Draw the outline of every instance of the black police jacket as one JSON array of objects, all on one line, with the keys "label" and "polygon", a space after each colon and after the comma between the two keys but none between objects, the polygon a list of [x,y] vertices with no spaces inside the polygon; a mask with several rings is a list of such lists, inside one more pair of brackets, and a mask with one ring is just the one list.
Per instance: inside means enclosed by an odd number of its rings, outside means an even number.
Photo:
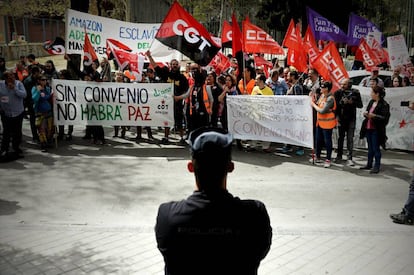
[{"label": "black police jacket", "polygon": [[261,260],[267,255],[271,244],[272,231],[268,214],[263,203],[256,200],[241,200],[224,190],[214,195],[196,191],[184,201],[164,203],[159,208],[155,230],[158,247],[164,258],[165,264],[165,274],[171,275],[180,274],[212,274],[217,275],[224,274],[228,275],[235,274],[257,274],[257,270]]}]

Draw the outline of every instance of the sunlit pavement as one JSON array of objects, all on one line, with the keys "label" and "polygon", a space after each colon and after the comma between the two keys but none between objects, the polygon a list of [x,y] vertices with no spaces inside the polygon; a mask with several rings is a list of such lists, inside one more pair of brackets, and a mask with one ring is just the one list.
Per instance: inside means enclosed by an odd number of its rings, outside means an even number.
[{"label": "sunlit pavement", "polygon": [[[113,137],[112,129],[106,128],[107,145],[95,145],[83,138],[83,127],[75,127],[73,142],[62,141],[45,153],[30,141],[27,120],[24,124],[25,141],[22,146],[25,157],[12,162],[0,163],[0,274],[163,274],[163,260],[157,249],[153,229],[158,205],[162,202],[185,198],[192,192],[194,185],[193,175],[186,170],[189,153],[188,147],[175,144],[179,137],[173,135],[170,144],[164,145],[144,140],[136,144],[133,133],[127,132],[128,140]],[[414,226],[393,224],[387,215],[400,211],[407,197],[411,169],[414,165],[413,153],[394,151],[383,151],[382,171],[377,176],[357,169],[366,162],[366,150],[356,150],[356,167],[334,164],[329,169],[310,164],[307,149],[305,156],[298,157],[293,153],[281,154],[281,144],[273,144],[274,153],[240,151],[234,146],[235,171],[229,175],[229,192],[242,198],[255,198],[264,202],[269,212],[273,229],[273,242],[271,250],[260,266],[259,274],[412,274],[414,269],[412,258],[414,250]],[[154,131],[154,137],[159,141],[162,136],[162,131]]]}]

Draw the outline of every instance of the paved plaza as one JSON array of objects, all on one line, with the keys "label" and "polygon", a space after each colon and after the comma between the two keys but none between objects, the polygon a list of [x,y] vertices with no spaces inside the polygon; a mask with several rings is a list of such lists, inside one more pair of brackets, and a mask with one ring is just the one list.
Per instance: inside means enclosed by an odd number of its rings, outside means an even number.
[{"label": "paved plaza", "polygon": [[[163,274],[163,259],[156,246],[154,226],[158,205],[163,202],[187,197],[194,188],[194,176],[185,170],[189,155],[188,147],[174,144],[164,145],[143,141],[135,144],[134,133],[127,133],[129,140],[112,137],[112,129],[105,128],[108,143],[102,147],[81,139],[84,127],[75,127],[75,136],[72,142],[63,141],[46,153],[42,153],[29,137],[28,123],[25,119],[23,149],[26,156],[13,162],[0,163],[0,274]],[[414,165],[413,153],[397,151],[383,151],[382,171],[376,176],[357,169],[366,162],[366,150],[356,149],[355,168],[336,163],[329,169],[310,164],[307,150],[305,156],[298,157],[293,153],[283,154],[278,150],[282,145],[274,144],[275,153],[245,152],[234,149],[235,171],[229,175],[228,188],[231,193],[242,198],[254,198],[264,202],[269,212],[273,229],[272,249],[260,265],[259,274],[362,274],[414,274],[414,226],[393,224],[388,215],[400,211],[407,197],[411,170]],[[159,140],[162,136],[161,130],[153,135]]]}]

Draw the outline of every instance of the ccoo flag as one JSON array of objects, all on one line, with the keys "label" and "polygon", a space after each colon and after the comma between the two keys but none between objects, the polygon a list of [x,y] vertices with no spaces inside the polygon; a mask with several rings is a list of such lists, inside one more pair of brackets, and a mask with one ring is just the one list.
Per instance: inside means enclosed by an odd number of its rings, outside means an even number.
[{"label": "ccoo flag", "polygon": [[182,53],[201,66],[206,66],[215,56],[220,49],[220,47],[212,38],[209,32],[204,27],[204,26],[197,21],[175,0],[163,21],[155,37],[158,40],[165,45],[175,49]]}]

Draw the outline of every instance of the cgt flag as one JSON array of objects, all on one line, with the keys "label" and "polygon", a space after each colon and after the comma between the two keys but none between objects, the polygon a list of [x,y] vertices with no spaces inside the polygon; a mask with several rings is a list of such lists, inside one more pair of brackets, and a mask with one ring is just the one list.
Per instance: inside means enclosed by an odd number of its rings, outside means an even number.
[{"label": "cgt flag", "polygon": [[158,40],[165,45],[175,49],[182,53],[201,66],[206,66],[215,56],[221,47],[214,41],[208,31],[186,11],[185,12],[184,8],[175,0],[163,21],[155,37]]},{"label": "cgt flag", "polygon": [[61,55],[65,54],[65,40],[60,37],[56,37],[54,41],[50,40],[47,41],[43,43],[43,48],[51,55]]},{"label": "cgt flag", "polygon": [[98,58],[96,53],[90,41],[87,33],[85,28],[84,47],[84,55],[83,62],[84,66],[91,66],[93,61],[98,61]]}]

